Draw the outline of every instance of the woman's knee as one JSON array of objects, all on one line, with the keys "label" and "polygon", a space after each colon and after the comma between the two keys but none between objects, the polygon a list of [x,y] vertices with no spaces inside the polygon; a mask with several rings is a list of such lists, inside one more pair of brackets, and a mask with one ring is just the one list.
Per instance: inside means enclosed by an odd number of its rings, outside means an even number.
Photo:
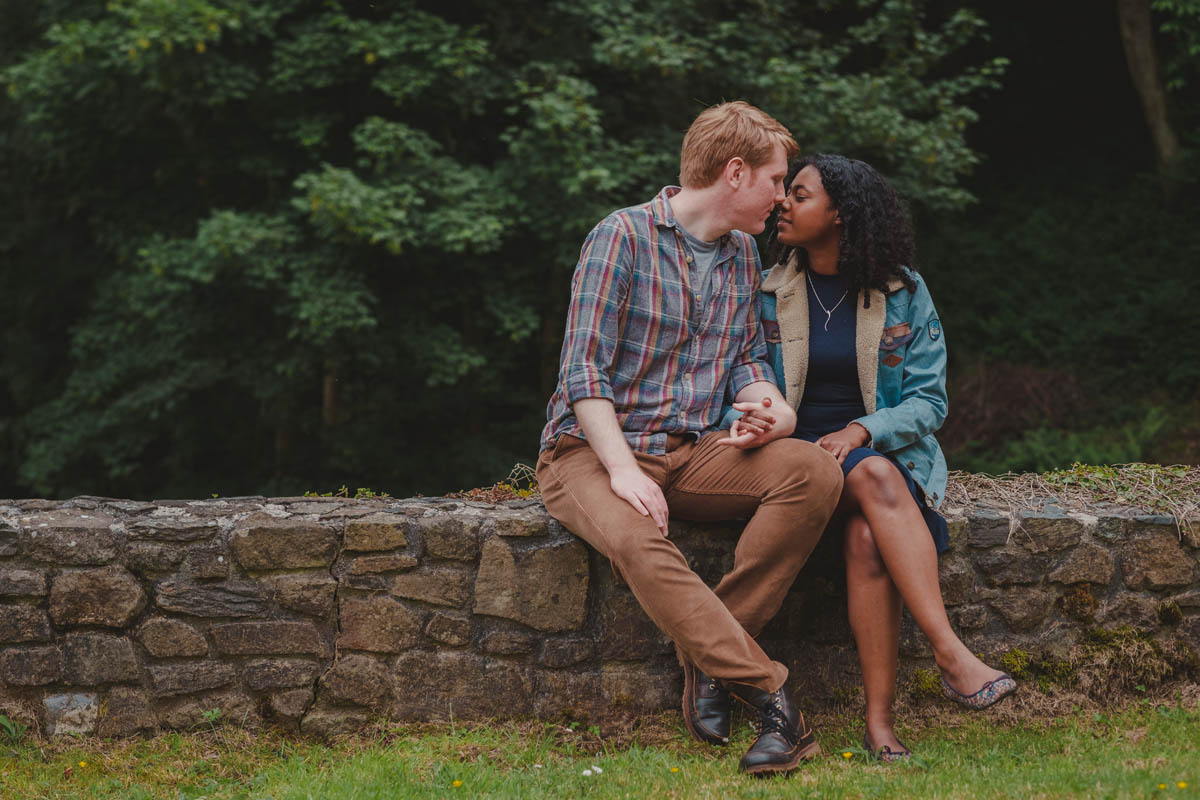
[{"label": "woman's knee", "polygon": [[871,529],[865,518],[855,513],[848,519],[844,529],[844,553],[848,567],[861,571],[866,571],[872,577],[876,577],[887,573],[886,568]]},{"label": "woman's knee", "polygon": [[846,479],[846,489],[850,492],[861,502],[873,502],[889,506],[900,504],[909,494],[903,477],[898,469],[887,458],[873,456],[864,459],[852,469]]}]

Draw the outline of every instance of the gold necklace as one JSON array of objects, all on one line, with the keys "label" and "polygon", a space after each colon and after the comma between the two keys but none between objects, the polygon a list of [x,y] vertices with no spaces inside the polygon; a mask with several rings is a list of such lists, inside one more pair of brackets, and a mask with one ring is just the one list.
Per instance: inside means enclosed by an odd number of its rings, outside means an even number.
[{"label": "gold necklace", "polygon": [[806,277],[817,301],[827,318],[823,329],[827,332],[832,313],[836,310],[845,299],[848,294],[848,286],[832,309],[826,309],[812,281],[810,271],[805,269]]}]

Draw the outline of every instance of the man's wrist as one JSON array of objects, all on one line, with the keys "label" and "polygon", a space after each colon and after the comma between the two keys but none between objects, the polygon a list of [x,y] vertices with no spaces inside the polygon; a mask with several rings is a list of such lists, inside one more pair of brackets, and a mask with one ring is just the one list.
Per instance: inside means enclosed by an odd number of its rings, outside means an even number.
[{"label": "man's wrist", "polygon": [[849,424],[848,428],[859,432],[860,441],[859,446],[862,447],[869,447],[873,440],[872,435],[868,429],[859,422],[856,421]]}]

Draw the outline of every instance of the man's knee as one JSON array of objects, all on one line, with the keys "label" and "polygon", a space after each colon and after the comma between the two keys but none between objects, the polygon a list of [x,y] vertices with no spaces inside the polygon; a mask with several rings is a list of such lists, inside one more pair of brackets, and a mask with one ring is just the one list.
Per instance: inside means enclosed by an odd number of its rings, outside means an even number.
[{"label": "man's knee", "polygon": [[827,499],[835,503],[841,491],[843,483],[843,476],[840,466],[832,455],[814,444],[794,439],[779,441],[790,446],[786,448],[780,448],[780,474],[788,484],[804,486],[807,497],[813,500]]}]

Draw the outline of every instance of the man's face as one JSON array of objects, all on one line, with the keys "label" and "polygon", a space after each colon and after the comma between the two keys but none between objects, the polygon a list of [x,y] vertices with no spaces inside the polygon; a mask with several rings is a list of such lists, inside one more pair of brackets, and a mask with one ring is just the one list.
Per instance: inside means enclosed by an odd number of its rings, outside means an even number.
[{"label": "man's face", "polygon": [[736,218],[732,227],[750,234],[758,234],[764,230],[766,221],[774,209],[785,197],[783,182],[787,172],[786,152],[782,144],[776,144],[770,159],[755,169],[745,168],[735,192],[734,206]]}]

